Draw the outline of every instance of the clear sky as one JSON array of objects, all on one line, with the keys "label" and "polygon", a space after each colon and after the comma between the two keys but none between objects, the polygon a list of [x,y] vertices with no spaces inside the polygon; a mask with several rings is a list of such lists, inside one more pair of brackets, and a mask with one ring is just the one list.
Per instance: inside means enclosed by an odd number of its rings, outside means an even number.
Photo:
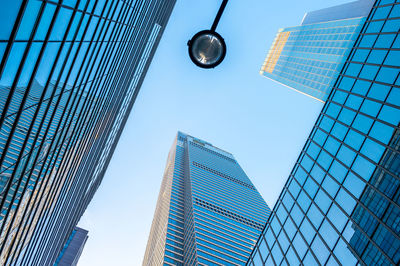
[{"label": "clear sky", "polygon": [[223,15],[217,30],[225,39],[227,46],[227,56],[221,65],[211,70],[200,69],[191,62],[187,54],[187,41],[198,31],[210,28],[220,4],[220,0],[178,0],[159,46],[103,181],[100,187],[79,224],[89,231],[89,238],[78,265],[141,265],[154,212],[168,153],[178,130],[202,139],[232,153],[272,209],[322,107],[322,103],[282,86],[260,75],[259,71],[278,28],[299,25],[306,12],[348,2],[347,0],[288,0],[284,1],[260,0],[230,0]]}]

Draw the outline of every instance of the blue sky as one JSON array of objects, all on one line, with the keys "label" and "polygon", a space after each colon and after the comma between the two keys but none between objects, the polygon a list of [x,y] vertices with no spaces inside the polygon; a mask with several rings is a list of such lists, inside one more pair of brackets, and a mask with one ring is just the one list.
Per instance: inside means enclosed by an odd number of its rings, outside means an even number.
[{"label": "blue sky", "polygon": [[227,55],[223,63],[215,69],[206,70],[196,67],[188,58],[186,42],[197,32],[210,27],[220,4],[220,0],[178,0],[125,128],[105,176],[104,180],[78,225],[89,230],[89,238],[78,265],[141,265],[154,212],[163,173],[169,149],[178,130],[202,139],[233,154],[268,204],[272,208],[322,107],[322,103],[280,85],[260,75],[259,70],[278,29],[282,27],[299,25],[306,12],[348,2],[344,0],[311,0],[261,1],[257,0],[239,1],[230,0],[217,29],[227,43]]}]

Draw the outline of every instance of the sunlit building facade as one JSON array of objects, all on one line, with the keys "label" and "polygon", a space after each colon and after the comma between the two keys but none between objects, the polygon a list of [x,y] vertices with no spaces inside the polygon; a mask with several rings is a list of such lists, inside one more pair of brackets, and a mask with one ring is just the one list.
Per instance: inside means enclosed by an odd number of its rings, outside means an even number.
[{"label": "sunlit building facade", "polygon": [[0,217],[0,265],[53,265],[101,182],[116,145],[174,5],[175,0],[120,1],[70,0],[66,1],[15,0],[0,2]]},{"label": "sunlit building facade", "polygon": [[231,154],[216,147],[209,143],[179,132],[170,151],[167,162],[144,258],[143,265],[244,265],[248,258],[270,213],[269,208],[245,173]]},{"label": "sunlit building facade", "polygon": [[359,0],[354,2],[310,12],[305,15],[300,26],[284,28],[279,30],[261,69],[260,74],[299,92],[323,102],[327,99],[332,87],[338,76],[348,55],[373,4],[374,0]]},{"label": "sunlit building facade", "polygon": [[312,131],[273,210],[266,226],[247,264],[249,265],[399,265],[400,261],[400,79],[400,3],[393,0],[377,0],[358,37]]}]

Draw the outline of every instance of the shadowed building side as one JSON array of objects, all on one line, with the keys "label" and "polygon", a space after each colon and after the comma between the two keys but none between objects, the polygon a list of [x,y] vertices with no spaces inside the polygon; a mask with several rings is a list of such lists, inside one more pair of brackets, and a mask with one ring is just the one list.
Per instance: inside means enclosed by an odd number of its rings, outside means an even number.
[{"label": "shadowed building side", "polygon": [[63,248],[53,266],[76,266],[78,262],[84,247],[88,238],[88,231],[78,227],[75,227]]}]

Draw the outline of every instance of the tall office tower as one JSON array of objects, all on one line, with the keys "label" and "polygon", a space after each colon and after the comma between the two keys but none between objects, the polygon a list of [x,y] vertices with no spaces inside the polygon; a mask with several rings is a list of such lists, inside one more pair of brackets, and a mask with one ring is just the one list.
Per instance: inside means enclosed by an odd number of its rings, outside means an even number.
[{"label": "tall office tower", "polygon": [[33,0],[0,1],[0,221],[0,265],[48,265],[53,264],[101,182],[108,164],[176,0],[111,1],[79,0],[55,1]]},{"label": "tall office tower", "polygon": [[285,186],[273,210],[268,222],[249,261],[249,265],[320,265],[399,265],[400,261],[400,108],[400,2],[393,0],[377,0],[336,82]]},{"label": "tall office tower", "polygon": [[88,231],[78,227],[75,227],[59,255],[54,264],[54,266],[76,266],[80,257],[84,247],[88,238]]},{"label": "tall office tower", "polygon": [[232,155],[206,142],[179,132],[169,153],[167,162],[144,258],[143,265],[244,265],[251,252],[270,213],[270,209]]},{"label": "tall office tower", "polygon": [[279,30],[262,67],[260,73],[265,76],[299,92],[321,101],[326,101],[331,89],[339,74],[347,57],[375,0],[360,0],[353,2],[307,13],[304,17],[301,26],[290,27]]}]

